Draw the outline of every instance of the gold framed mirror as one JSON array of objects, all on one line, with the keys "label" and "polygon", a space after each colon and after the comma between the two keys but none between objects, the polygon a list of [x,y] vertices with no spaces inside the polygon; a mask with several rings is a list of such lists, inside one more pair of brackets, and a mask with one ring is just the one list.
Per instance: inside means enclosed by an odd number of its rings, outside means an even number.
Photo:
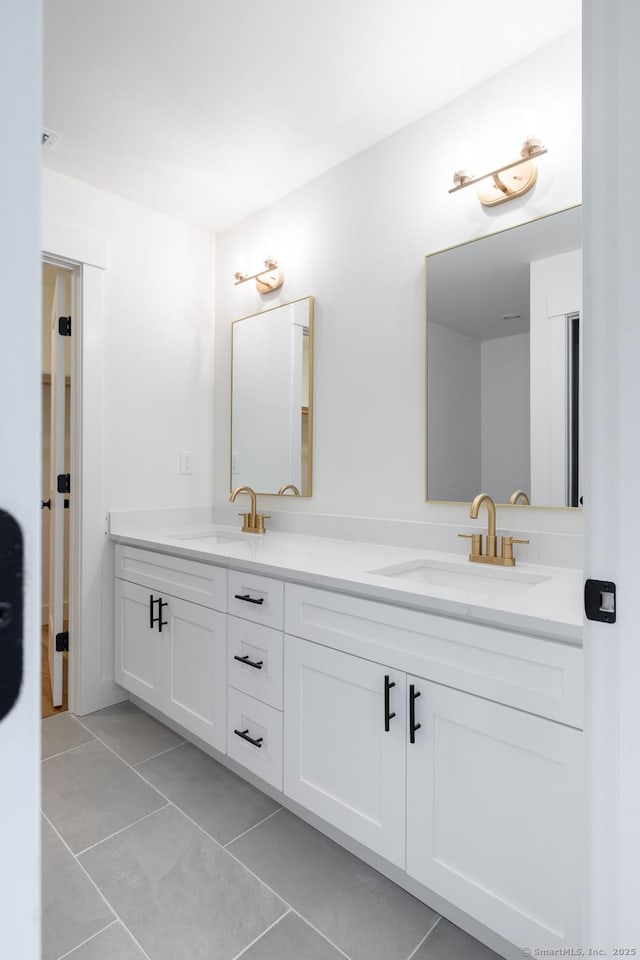
[{"label": "gold framed mirror", "polygon": [[582,207],[576,206],[427,255],[425,262],[427,346],[426,351],[427,432],[426,445],[426,498],[428,502],[469,502],[480,490],[489,493],[498,504],[577,508],[581,502],[582,415],[581,360],[582,270]]},{"label": "gold framed mirror", "polygon": [[309,497],[312,491],[314,298],[305,297],[232,321],[231,372],[231,457],[230,486],[232,490],[241,485],[251,486],[258,494]]}]

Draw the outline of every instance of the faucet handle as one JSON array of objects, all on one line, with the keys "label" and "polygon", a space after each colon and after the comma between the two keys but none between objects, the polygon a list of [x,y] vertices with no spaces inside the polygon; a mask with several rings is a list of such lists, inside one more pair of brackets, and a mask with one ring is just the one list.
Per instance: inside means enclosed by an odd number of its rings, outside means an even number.
[{"label": "faucet handle", "polygon": [[502,536],[502,559],[506,561],[513,561],[508,565],[515,565],[515,559],[513,553],[513,544],[517,543],[526,544],[530,543],[529,539],[521,538],[517,538],[509,536]]},{"label": "faucet handle", "polygon": [[467,534],[459,532],[458,537],[463,538],[467,538],[471,540],[471,551],[469,557],[470,560],[482,555],[482,533],[477,533]]}]

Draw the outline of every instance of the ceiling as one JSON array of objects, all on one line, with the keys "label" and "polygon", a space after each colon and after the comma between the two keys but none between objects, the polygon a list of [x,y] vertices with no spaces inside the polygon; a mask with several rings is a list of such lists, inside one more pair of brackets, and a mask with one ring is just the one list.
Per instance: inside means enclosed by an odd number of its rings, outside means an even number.
[{"label": "ceiling", "polygon": [[580,24],[580,0],[540,0],[528,5],[506,0],[457,0],[451,3],[435,0],[323,0],[322,4],[293,0],[181,0],[45,0],[45,62],[44,125],[62,135],[60,142],[42,157],[46,166],[170,215],[219,232],[436,108]]}]

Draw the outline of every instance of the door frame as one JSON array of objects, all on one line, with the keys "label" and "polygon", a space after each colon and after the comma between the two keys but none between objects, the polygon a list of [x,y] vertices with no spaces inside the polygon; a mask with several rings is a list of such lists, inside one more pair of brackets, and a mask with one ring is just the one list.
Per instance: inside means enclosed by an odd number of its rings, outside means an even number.
[{"label": "door frame", "polygon": [[104,338],[105,318],[104,301],[108,251],[106,239],[80,230],[65,222],[44,217],[42,225],[42,261],[75,270],[71,354],[71,468],[73,491],[70,507],[70,577],[69,620],[73,630],[69,654],[69,712],[82,715],[122,700],[124,695],[113,679],[113,605],[109,601],[113,592],[113,548],[106,538],[107,526],[104,492]]},{"label": "door frame", "polygon": [[[49,471],[47,491],[50,500],[49,523],[48,582],[42,584],[43,589],[47,586],[48,634],[47,652],[50,672],[51,699],[54,706],[62,706],[64,699],[64,675],[63,656],[61,652],[52,653],[56,628],[62,632],[64,621],[64,572],[67,555],[64,544],[64,514],[60,521],[60,527],[55,529],[51,522],[55,511],[62,509],[51,482],[52,464]],[[77,314],[76,305],[78,301],[78,270],[68,264],[48,258],[42,258],[42,265],[48,265],[56,270],[57,276],[51,315],[47,316],[48,326],[42,337],[47,336],[51,349],[51,367],[52,385],[56,374],[53,361],[52,319],[62,309],[69,314]],[[60,534],[63,540],[61,569],[54,572],[54,584],[59,576],[62,581],[59,588],[61,598],[60,619],[56,623],[56,600],[51,590],[52,580],[52,567],[56,566],[54,558],[56,551],[53,545]],[[58,297],[58,280],[61,274],[70,274],[71,279],[69,300],[65,291],[64,305],[61,309]],[[55,435],[61,429],[62,435],[62,450],[66,447],[66,389],[63,384],[60,388],[65,396],[65,403],[60,424],[58,410],[56,409],[56,424]],[[73,382],[69,396],[70,412],[70,461],[73,461],[74,451],[73,443],[74,409]],[[69,502],[69,540],[67,546],[70,560],[73,534],[74,513],[73,505]],[[55,703],[56,676],[59,670],[62,675],[60,679],[62,694],[59,704]],[[67,613],[69,634],[73,635],[73,625],[71,621],[71,590]],[[54,437],[54,433],[51,429],[51,416],[48,425],[43,416],[42,437],[49,428],[51,441]],[[56,331],[53,338],[59,341],[55,349],[64,353],[65,347],[64,342]],[[50,394],[51,414],[58,405],[52,389]],[[56,456],[54,445],[50,443],[50,455],[52,462]],[[65,378],[66,364],[62,361],[62,377]],[[71,356],[73,364],[73,339],[71,339]],[[60,472],[64,472],[63,464],[59,463]],[[73,655],[69,650],[69,662]],[[66,279],[62,281],[66,287]],[[43,340],[43,355],[45,345]]]}]

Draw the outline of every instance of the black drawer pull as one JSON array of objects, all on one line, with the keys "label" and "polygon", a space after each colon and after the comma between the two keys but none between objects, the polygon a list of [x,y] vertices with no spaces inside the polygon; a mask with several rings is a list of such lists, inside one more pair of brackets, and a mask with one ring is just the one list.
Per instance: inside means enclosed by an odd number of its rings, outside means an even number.
[{"label": "black drawer pull", "polygon": [[258,748],[262,748],[263,739],[265,738],[261,737],[254,739],[248,735],[248,727],[246,730],[242,731],[234,729],[234,734]]},{"label": "black drawer pull", "polygon": [[415,732],[421,728],[421,724],[415,722],[415,701],[421,695],[419,691],[415,691],[415,686],[410,683],[409,694],[409,721],[410,743],[415,744]]},{"label": "black drawer pull", "polygon": [[385,732],[389,732],[390,728],[390,720],[396,716],[395,712],[390,712],[390,689],[396,686],[395,682],[390,682],[390,678],[389,675],[385,675],[384,682],[384,700],[385,722]]},{"label": "black drawer pull", "polygon": [[242,656],[234,655],[234,660],[254,668],[261,670],[263,666],[263,661],[254,662],[250,660],[248,655]]},{"label": "black drawer pull", "polygon": [[247,602],[260,605],[264,603],[264,598],[252,598],[249,594],[241,595],[237,594],[233,596],[237,599]]},{"label": "black drawer pull", "polygon": [[150,595],[149,604],[149,626],[152,630],[155,622],[154,611],[154,606],[156,601],[152,595]]}]

